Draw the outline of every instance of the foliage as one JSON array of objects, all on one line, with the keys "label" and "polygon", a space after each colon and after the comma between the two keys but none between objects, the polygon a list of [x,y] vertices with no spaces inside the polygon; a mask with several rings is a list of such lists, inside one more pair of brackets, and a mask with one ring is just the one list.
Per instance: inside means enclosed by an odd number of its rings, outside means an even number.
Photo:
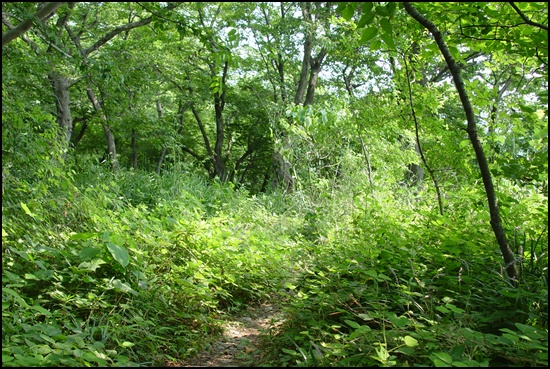
[{"label": "foliage", "polygon": [[[460,68],[478,123],[479,139],[486,153],[502,223],[520,273],[517,287],[509,283],[495,237],[474,151],[469,144],[463,109],[437,45],[398,3],[68,3],[2,48],[2,360],[3,366],[161,366],[193,356],[215,340],[225,317],[267,299],[284,305],[287,318],[278,329],[262,333],[266,341],[263,366],[548,366],[548,187],[547,6],[543,3],[418,3],[418,9],[438,26]],[[3,3],[3,34],[36,12],[41,3]],[[425,179],[412,186],[409,167],[426,164],[439,184],[444,210],[440,215],[433,182]],[[312,104],[295,103],[301,79],[316,88]],[[66,114],[61,113],[59,91],[51,88],[55,75],[68,81]],[[112,171],[107,159],[114,146],[121,169]],[[317,76],[312,71],[315,57],[323,53]],[[293,186],[281,187],[280,174],[291,178]],[[60,121],[70,119],[71,133]],[[302,63],[307,50],[312,60]]]}]

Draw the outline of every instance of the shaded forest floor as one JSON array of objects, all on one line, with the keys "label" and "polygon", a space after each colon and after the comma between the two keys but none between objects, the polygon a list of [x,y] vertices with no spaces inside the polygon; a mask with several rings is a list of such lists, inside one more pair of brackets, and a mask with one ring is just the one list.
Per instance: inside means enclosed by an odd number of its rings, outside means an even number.
[{"label": "shaded forest floor", "polygon": [[182,362],[167,362],[165,366],[180,367],[253,367],[262,364],[268,366],[263,357],[263,348],[269,338],[284,321],[284,315],[280,307],[272,303],[264,303],[264,304],[252,306],[234,316],[228,316],[222,327],[223,331],[221,336],[198,355]]}]

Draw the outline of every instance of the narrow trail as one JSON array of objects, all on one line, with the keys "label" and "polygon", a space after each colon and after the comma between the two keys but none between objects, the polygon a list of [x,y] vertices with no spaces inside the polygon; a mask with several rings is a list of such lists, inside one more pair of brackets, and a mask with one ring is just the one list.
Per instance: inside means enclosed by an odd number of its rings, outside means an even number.
[{"label": "narrow trail", "polygon": [[268,334],[269,330],[275,330],[283,323],[284,319],[282,311],[275,304],[265,303],[261,305],[252,307],[225,322],[223,326],[223,335],[216,340],[211,346],[198,355],[194,357],[179,363],[167,363],[166,366],[189,367],[251,367],[256,366],[262,361],[262,337]]}]

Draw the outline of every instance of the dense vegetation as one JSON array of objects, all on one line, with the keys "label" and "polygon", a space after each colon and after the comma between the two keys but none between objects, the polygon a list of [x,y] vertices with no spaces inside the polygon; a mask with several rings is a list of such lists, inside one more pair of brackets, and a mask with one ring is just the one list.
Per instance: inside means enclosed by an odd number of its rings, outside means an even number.
[{"label": "dense vegetation", "polygon": [[268,299],[284,307],[287,318],[278,331],[266,332],[264,362],[255,364],[270,366],[548,366],[548,12],[547,3],[240,3],[55,3],[3,2],[2,100],[2,366],[159,366],[195,355],[219,334],[224,316]]}]

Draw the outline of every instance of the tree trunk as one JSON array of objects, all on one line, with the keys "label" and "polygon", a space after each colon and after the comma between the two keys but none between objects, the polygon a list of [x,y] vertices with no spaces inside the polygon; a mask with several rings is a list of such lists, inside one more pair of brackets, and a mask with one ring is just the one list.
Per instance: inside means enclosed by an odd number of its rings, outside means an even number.
[{"label": "tree trunk", "polygon": [[[308,82],[308,76],[309,72],[311,55],[313,44],[313,35],[306,30],[306,37],[304,43],[304,52],[302,64],[302,67],[295,97],[295,104],[298,105],[302,104],[304,100],[304,95],[305,95]],[[311,20],[311,16],[310,12],[311,4],[310,2],[306,2],[302,4],[302,12],[304,20],[309,21]]]},{"label": "tree trunk", "polygon": [[216,140],[214,148],[214,169],[215,173],[222,182],[226,180],[226,168],[223,156],[224,127],[223,114],[223,102],[217,93],[215,96],[215,106],[216,136]]},{"label": "tree trunk", "polygon": [[107,123],[107,118],[104,112],[91,87],[87,87],[87,94],[90,101],[91,101],[95,111],[100,114],[100,116],[103,122],[103,128],[105,135],[108,149],[109,157],[111,164],[113,170],[118,170],[119,165],[116,152],[116,148],[114,136],[110,128]]},{"label": "tree trunk", "polygon": [[290,173],[290,163],[284,159],[284,157],[277,150],[273,154],[273,164],[275,171],[275,176],[273,179],[273,188],[282,187],[286,191],[292,191],[294,187],[294,182],[292,177]]},{"label": "tree trunk", "polygon": [[223,67],[222,78],[220,87],[222,90],[221,95],[218,91],[214,93],[215,122],[216,122],[216,140],[214,148],[214,171],[216,176],[224,183],[227,179],[227,171],[223,154],[223,145],[225,132],[224,131],[224,124],[223,113],[225,105],[226,88],[225,86],[228,70],[228,61],[226,60]]},{"label": "tree trunk", "polygon": [[309,80],[306,98],[303,105],[306,106],[313,104],[314,94],[322,62],[326,54],[326,49],[322,48],[318,55],[311,61],[310,77]]},{"label": "tree trunk", "polygon": [[62,141],[65,148],[63,155],[65,159],[73,133],[73,125],[70,107],[70,97],[69,93],[70,81],[66,78],[55,72],[51,72],[49,76],[54,92],[54,95],[56,100],[57,118],[57,122],[61,128],[63,133]]},{"label": "tree trunk", "polygon": [[407,13],[428,30],[434,38],[451,72],[455,86],[460,97],[467,120],[467,126],[466,130],[475,152],[485,189],[490,213],[490,222],[500,248],[505,264],[506,271],[511,282],[514,286],[518,286],[518,271],[515,258],[507,239],[503,228],[496,196],[490,172],[482,145],[477,134],[477,127],[475,114],[465,88],[464,83],[460,74],[460,69],[449,51],[441,33],[434,24],[418,12],[416,8],[409,2],[404,2],[403,4]]}]

